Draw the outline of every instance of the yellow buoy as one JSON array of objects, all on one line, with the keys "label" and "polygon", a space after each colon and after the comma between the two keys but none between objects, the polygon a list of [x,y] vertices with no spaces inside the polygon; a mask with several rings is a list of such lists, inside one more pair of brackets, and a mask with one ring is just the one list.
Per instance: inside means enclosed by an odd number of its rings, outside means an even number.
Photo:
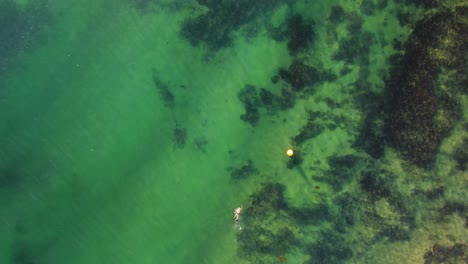
[{"label": "yellow buoy", "polygon": [[292,157],[294,155],[294,151],[292,149],[288,149],[286,152],[287,156]]}]

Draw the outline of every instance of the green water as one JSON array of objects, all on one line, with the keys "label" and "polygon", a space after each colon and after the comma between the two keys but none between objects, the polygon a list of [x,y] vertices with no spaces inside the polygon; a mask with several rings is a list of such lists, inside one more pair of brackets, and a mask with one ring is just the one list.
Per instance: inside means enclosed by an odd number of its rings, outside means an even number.
[{"label": "green water", "polygon": [[[369,87],[353,87],[359,72],[358,63],[350,64],[350,75],[339,75],[345,63],[330,59],[338,47],[338,40],[329,31],[334,30],[339,38],[347,34],[343,26],[334,28],[327,21],[331,7],[339,1],[299,1],[293,5],[279,4],[269,15],[273,24],[280,24],[292,10],[314,20],[315,37],[313,46],[304,57],[309,64],[319,63],[338,75],[338,79],[318,85],[313,95],[298,99],[292,108],[270,115],[263,113],[254,127],[239,118],[245,109],[237,95],[246,84],[279,92],[284,84],[272,84],[271,78],[281,68],[287,68],[292,61],[285,41],[275,41],[262,31],[250,39],[235,30],[232,45],[215,52],[200,46],[194,47],[179,34],[184,20],[207,11],[192,1],[149,1],[152,8],[142,11],[131,1],[92,0],[74,1],[44,0],[28,15],[37,14],[37,30],[26,44],[19,46],[0,75],[0,170],[0,263],[258,263],[238,255],[238,230],[232,220],[233,210],[242,204],[246,209],[252,202],[251,195],[266,182],[277,182],[286,186],[284,196],[290,207],[312,207],[324,202],[335,212],[334,198],[341,192],[359,193],[353,180],[339,191],[321,180],[329,169],[327,158],[334,155],[354,154],[364,156],[364,152],[353,147],[363,112],[353,99],[360,93],[365,97],[365,90],[383,94],[385,77],[390,69],[387,60],[395,52],[389,43],[396,38],[404,42],[412,31],[412,27],[399,25],[394,12],[403,6],[388,0],[387,7],[365,17],[362,28],[380,37],[382,42],[370,46]],[[367,248],[360,244],[352,249],[353,255],[345,263],[423,263],[425,253],[437,241],[446,246],[468,241],[468,231],[463,226],[467,212],[461,212],[440,223],[431,222],[429,212],[414,212],[417,224],[408,240],[391,243],[379,240],[375,230],[365,229],[366,223],[360,221],[344,235],[352,245],[352,237],[366,237],[376,242]],[[437,166],[430,172],[423,172],[419,182],[404,181],[411,172],[402,169],[401,158],[395,150],[387,148],[381,161],[383,167],[400,175],[394,184],[399,191],[409,195],[415,184],[431,185],[431,174],[447,178],[446,200],[466,201],[466,195],[459,187],[467,184],[466,171],[455,171],[450,153],[463,141],[464,129],[459,125],[443,140]],[[285,151],[292,146],[291,139],[306,124],[307,110],[341,118],[335,129],[326,129],[301,147],[304,161],[299,167],[288,169]],[[304,243],[312,243],[320,230],[334,229],[326,222],[295,229]],[[253,160],[259,173],[245,180],[231,180],[232,169],[241,166],[247,160]],[[301,245],[276,256],[285,255],[287,263],[302,263],[310,258]],[[388,211],[391,206],[380,200],[375,203],[379,216],[399,222],[400,216]],[[153,79],[166,84],[173,97],[173,102],[166,102]],[[409,4],[407,9],[414,20],[424,17],[423,9]],[[174,140],[174,130],[181,127],[186,133],[185,141],[179,145]],[[0,0],[27,10],[33,1]],[[361,3],[351,4],[342,2],[345,11],[360,10]],[[466,94],[460,100],[463,106],[460,124],[466,122]],[[443,203],[420,200],[421,206],[431,212],[431,205]],[[261,263],[281,263],[279,258],[266,256]],[[340,107],[332,108],[325,103],[326,98],[335,101]]]}]

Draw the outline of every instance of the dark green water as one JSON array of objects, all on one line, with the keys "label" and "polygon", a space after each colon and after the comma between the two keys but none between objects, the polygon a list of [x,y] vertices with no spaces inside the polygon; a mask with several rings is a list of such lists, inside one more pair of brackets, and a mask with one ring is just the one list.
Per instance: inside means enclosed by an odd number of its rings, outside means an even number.
[{"label": "dark green water", "polygon": [[[388,0],[342,1],[278,1],[84,0],[0,0],[0,263],[31,264],[77,263],[300,263],[464,263],[468,257],[467,136],[468,99],[466,90],[467,46],[463,33],[468,20],[462,1],[395,1]],[[233,210],[240,205],[244,206],[239,223],[232,222]],[[436,38],[424,43],[426,30]],[[286,156],[287,148],[296,150],[292,159]]]}]

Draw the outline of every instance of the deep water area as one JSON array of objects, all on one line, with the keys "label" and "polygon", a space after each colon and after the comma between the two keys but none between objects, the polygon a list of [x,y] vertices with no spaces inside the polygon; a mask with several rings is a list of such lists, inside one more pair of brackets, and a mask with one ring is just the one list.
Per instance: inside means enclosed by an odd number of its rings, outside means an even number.
[{"label": "deep water area", "polygon": [[357,1],[259,0],[0,0],[0,264],[179,263],[183,264],[360,263],[405,264],[468,263],[468,4],[462,0],[361,0]]}]

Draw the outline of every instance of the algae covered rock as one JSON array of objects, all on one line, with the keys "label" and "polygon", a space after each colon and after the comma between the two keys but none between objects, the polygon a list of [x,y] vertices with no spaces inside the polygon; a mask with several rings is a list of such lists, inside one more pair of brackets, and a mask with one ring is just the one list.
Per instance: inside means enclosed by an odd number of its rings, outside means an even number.
[{"label": "algae covered rock", "polygon": [[[466,93],[466,75],[468,51],[468,7],[461,7],[453,10],[443,10],[417,23],[415,28],[405,46],[405,54],[386,85],[385,121],[384,128],[385,138],[390,145],[399,149],[407,159],[422,167],[430,166],[439,145],[446,134],[452,129],[456,122],[460,111],[455,97],[462,93]],[[449,73],[452,78],[446,78]]]}]

